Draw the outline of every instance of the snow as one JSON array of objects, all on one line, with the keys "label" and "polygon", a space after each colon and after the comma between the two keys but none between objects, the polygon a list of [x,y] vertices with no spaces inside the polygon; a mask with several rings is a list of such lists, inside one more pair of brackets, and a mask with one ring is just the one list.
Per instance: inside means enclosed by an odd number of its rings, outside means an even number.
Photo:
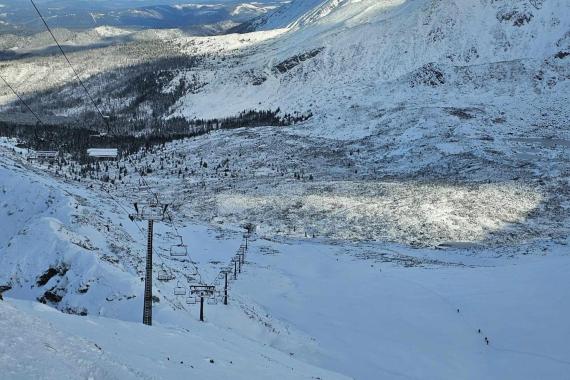
[{"label": "snow", "polygon": [[[525,76],[540,70],[544,59],[564,48],[564,36],[570,28],[570,8],[567,2],[552,1],[538,9],[523,1],[522,8],[532,10],[533,19],[521,28],[498,19],[496,14],[502,10],[520,9],[513,2],[499,3],[450,1],[435,2],[421,1],[334,1],[317,1],[319,6],[309,13],[304,12],[314,7],[313,2],[296,1],[274,13],[274,18],[291,8],[303,7],[301,17],[291,10],[294,25],[277,39],[255,49],[234,68],[223,67],[201,70],[202,81],[208,84],[201,91],[184,96],[173,109],[174,114],[193,118],[229,116],[248,108],[274,109],[278,107],[287,112],[311,110],[316,117],[303,128],[312,135],[351,139],[374,135],[382,121],[374,117],[374,110],[405,107],[396,114],[402,119],[420,107],[455,104],[459,107],[488,105],[490,97],[504,109],[518,109],[523,104],[543,103],[539,100],[549,98],[560,108],[559,95],[565,93],[566,83],[561,77],[557,84],[536,96],[532,95],[533,84],[523,84],[518,80],[509,84],[516,72],[515,61],[522,60],[527,66]],[[429,63],[438,63],[445,74],[454,77],[453,71],[459,66],[473,71],[466,79],[458,78],[455,83],[438,88],[410,87],[407,76]],[[284,74],[271,74],[271,67],[291,57],[320,47],[326,48],[322,53]],[[469,81],[475,75],[488,77],[474,88],[459,90],[457,84]],[[262,85],[253,86],[245,73],[251,70],[267,79]],[[516,90],[517,98],[494,98],[508,88],[509,94]],[[494,71],[507,73],[506,81],[498,81]],[[283,22],[270,27],[286,27],[289,23]],[[359,106],[354,111],[348,109],[351,105]],[[436,115],[438,121],[444,122],[441,115]],[[495,67],[483,66],[496,63]]]},{"label": "snow", "polygon": [[[54,329],[50,324],[16,308],[11,302],[0,302],[0,329],[2,336],[0,343],[0,365],[3,377],[13,379],[39,378],[46,379],[57,379],[64,375],[73,378],[96,379],[139,379],[135,370],[127,368],[117,362],[115,358],[107,353],[102,352],[96,344]],[[45,313],[55,313],[44,306],[29,305]]]},{"label": "snow", "polygon": [[[570,306],[563,286],[570,262],[567,253],[558,255],[555,248],[549,248],[539,257],[512,259],[484,259],[479,255],[469,258],[426,251],[412,253],[424,259],[431,257],[448,261],[446,265],[425,265],[405,268],[380,255],[391,252],[408,253],[404,248],[370,244],[366,250],[367,260],[354,259],[354,254],[360,248],[352,245],[329,246],[317,243],[309,244],[297,241],[284,243],[261,241],[254,244],[256,252],[273,252],[254,256],[255,270],[235,286],[237,290],[281,320],[286,321],[314,337],[325,350],[325,356],[317,359],[319,364],[357,378],[414,378],[431,379],[454,378],[476,379],[487,378],[563,378],[570,368],[566,342],[570,335],[570,331],[563,316]],[[491,340],[488,347],[484,342],[485,335]],[[272,285],[260,288],[259,283]]]},{"label": "snow", "polygon": [[120,28],[108,26],[100,26],[93,29],[96,33],[105,38],[112,37],[123,36],[132,33],[128,31]]},{"label": "snow", "polygon": [[324,1],[322,0],[306,0],[304,1],[292,1],[280,7],[271,13],[257,21],[258,25],[257,26],[258,30],[269,30],[289,27],[299,18],[316,7],[318,5]]},{"label": "snow", "polygon": [[[31,314],[42,321],[33,320],[0,304],[6,322],[0,326],[3,338],[0,353],[0,367],[15,378],[32,376],[57,361],[79,377],[122,378],[122,372],[115,369],[114,362],[129,376],[148,378],[176,378],[194,373],[201,378],[214,379],[232,376],[236,378],[266,377],[270,374],[285,378],[297,379],[317,377],[334,379],[343,377],[299,362],[287,353],[282,353],[234,332],[198,322],[195,305],[190,308],[182,299],[172,296],[172,290],[178,281],[163,284],[155,280],[155,291],[162,301],[154,306],[155,324],[151,330],[139,323],[142,307],[142,283],[139,278],[145,242],[136,226],[128,221],[127,215],[108,198],[103,202],[91,191],[55,180],[9,159],[4,155],[1,160],[2,196],[2,242],[0,260],[2,267],[11,268],[0,275],[0,283],[11,283],[14,288],[8,296],[30,301],[16,303],[24,315]],[[228,261],[239,245],[240,234],[218,244],[218,234],[201,226],[181,228],[181,235],[193,243],[190,249],[207,281],[213,280],[221,264],[208,268],[216,260]],[[172,239],[167,236],[173,230],[163,225],[156,225],[157,265],[168,265],[183,282],[187,290],[192,277],[186,276],[189,261],[167,257]],[[267,336],[267,328],[241,313],[236,303],[234,323],[253,334]],[[47,301],[68,315],[34,302],[47,290],[62,296],[59,302]],[[14,363],[26,348],[27,342],[39,342],[27,355],[37,359],[22,366]],[[49,267],[66,270],[55,275],[45,284],[39,284],[39,278]],[[86,359],[95,344],[115,360],[107,364],[103,354]],[[215,320],[217,314],[226,314],[215,305],[205,314]],[[45,372],[45,378],[58,378],[62,373],[56,369]],[[42,323],[43,329],[23,330]],[[45,329],[52,331],[53,335],[43,335]],[[97,316],[117,318],[127,322],[103,318]],[[87,313],[89,317],[76,317],[80,313]],[[21,324],[12,323],[13,319],[21,320]],[[185,361],[187,365],[178,365],[179,360]],[[188,341],[195,342],[190,350]],[[78,349],[82,344],[91,348]],[[46,321],[56,326],[50,329]],[[169,356],[173,366],[167,366]],[[154,347],[145,354],[146,347]]]},{"label": "snow", "polygon": [[275,5],[267,5],[260,3],[244,3],[240,4],[233,9],[231,13],[232,16],[236,16],[244,14],[253,14],[255,15],[264,14],[275,9],[278,9],[279,7]]},{"label": "snow", "polygon": [[0,304],[0,329],[3,338],[0,344],[0,366],[4,375],[12,379],[26,378],[59,379],[63,375],[75,378],[102,379],[151,379],[156,378],[173,379],[191,376],[203,379],[233,378],[238,379],[263,378],[274,376],[283,379],[309,379],[317,377],[329,379],[342,379],[346,378],[302,363],[278,351],[266,348],[232,334],[222,333],[213,326],[195,326],[193,330],[161,326],[148,327],[144,325],[94,317],[80,318],[59,313],[47,306],[23,301],[9,300]]},{"label": "snow", "polygon": [[[567,346],[570,331],[563,317],[570,309],[564,286],[570,260],[566,239],[535,239],[494,247],[477,248],[477,238],[471,244],[448,244],[446,249],[413,249],[405,245],[381,242],[294,238],[298,232],[289,232],[281,237],[261,223],[250,247],[243,271],[230,286],[230,306],[206,305],[206,323],[198,323],[196,306],[185,304],[185,297],[172,297],[172,290],[180,280],[187,284],[213,281],[220,268],[227,264],[241,242],[240,217],[231,223],[220,215],[236,215],[229,201],[214,220],[225,221],[220,225],[190,222],[183,204],[176,204],[177,230],[189,246],[189,257],[200,271],[199,279],[189,275],[188,261],[168,257],[168,251],[177,236],[171,225],[158,223],[155,232],[155,264],[173,271],[178,279],[164,283],[155,280],[155,293],[161,300],[155,305],[153,328],[140,325],[142,284],[139,280],[144,249],[144,237],[116,202],[128,210],[133,191],[111,190],[117,197],[112,199],[91,180],[78,185],[51,175],[48,166],[26,164],[4,144],[1,175],[6,213],[0,214],[4,232],[0,266],[15,269],[0,276],[0,283],[11,282],[15,289],[6,294],[17,310],[0,308],[8,320],[19,319],[26,325],[50,323],[54,338],[33,335],[29,340],[38,342],[37,364],[18,368],[11,363],[26,346],[20,342],[16,351],[2,352],[0,366],[21,377],[38,372],[55,355],[75,372],[104,371],[112,375],[121,369],[141,377],[178,378],[196,373],[199,378],[225,378],[230,370],[232,377],[337,378],[330,371],[354,378],[447,378],[562,378],[570,369]],[[428,187],[433,199],[420,206],[446,201],[425,213],[439,224],[448,217],[438,215],[469,195],[451,192],[444,197]],[[87,317],[64,314],[32,301],[47,289],[61,290],[63,301],[52,305],[63,311],[86,309]],[[149,182],[155,191],[164,186],[163,196],[179,200],[178,188],[160,171]],[[37,277],[52,263],[66,263],[70,269],[41,287],[35,284]],[[114,359],[110,363],[73,356],[76,344],[98,350]],[[528,207],[533,208],[541,197],[515,186],[512,201],[527,197]],[[477,203],[494,197],[494,184],[477,194]],[[182,155],[181,142],[166,147]],[[12,205],[28,204],[24,211],[12,210]],[[29,329],[14,336],[34,334],[38,329]],[[216,134],[195,141],[216,141]],[[86,282],[90,286],[86,293],[77,292]],[[313,201],[330,201],[325,197],[307,197]],[[506,200],[510,195],[500,192],[496,198]],[[519,221],[503,219],[514,226],[527,221]],[[270,210],[264,218],[278,216],[277,212]],[[228,146],[224,131],[217,136]],[[106,232],[105,223],[112,224],[112,233]],[[252,216],[258,210],[252,207],[246,214]],[[71,348],[60,354],[59,345]],[[352,209],[338,200],[344,210]],[[277,197],[268,203],[283,202]],[[57,349],[54,353],[42,343]],[[151,344],[153,351],[142,350]]]},{"label": "snow", "polygon": [[[509,379],[564,378],[570,372],[567,282],[570,236],[568,103],[570,62],[556,54],[569,49],[570,7],[567,1],[361,0],[295,1],[261,18],[256,33],[194,38],[177,31],[135,32],[125,52],[110,46],[103,55],[90,51],[73,53],[72,61],[91,63],[82,74],[87,76],[127,66],[116,58],[143,60],[177,55],[206,56],[204,63],[180,72],[162,89],[165,94],[184,78],[197,82],[199,89],[181,97],[166,117],[208,118],[232,116],[246,109],[281,109],[283,113],[313,113],[311,120],[291,126],[217,131],[118,160],[130,173],[119,180],[115,162],[105,170],[114,183],[102,183],[101,172],[78,181],[72,165],[25,162],[23,149],[13,149],[14,141],[0,140],[0,268],[0,284],[11,283],[8,303],[0,303],[0,367],[15,377],[34,377],[56,359],[78,377],[221,378],[334,378]],[[145,225],[132,223],[126,215],[138,199],[139,169],[152,167],[145,180],[172,205],[175,222],[155,225],[155,266],[177,275],[173,281],[155,281],[154,327],[141,326],[145,241]],[[173,295],[175,286],[212,282],[242,244],[242,223],[251,222],[257,226],[244,270],[230,286],[230,305],[207,305],[205,323],[198,323],[196,307]],[[68,67],[31,56],[0,71],[25,94],[53,87],[53,78],[72,80]],[[189,246],[189,258],[172,258],[168,252],[180,239]],[[285,72],[275,69],[284,61],[298,64]],[[57,272],[44,285],[40,280],[49,268]],[[19,367],[17,357],[39,357]],[[121,33],[114,30],[97,30],[100,35]],[[5,104],[13,100],[6,92],[0,100]],[[48,336],[38,327],[49,323]],[[310,59],[299,57],[317,51]]]}]

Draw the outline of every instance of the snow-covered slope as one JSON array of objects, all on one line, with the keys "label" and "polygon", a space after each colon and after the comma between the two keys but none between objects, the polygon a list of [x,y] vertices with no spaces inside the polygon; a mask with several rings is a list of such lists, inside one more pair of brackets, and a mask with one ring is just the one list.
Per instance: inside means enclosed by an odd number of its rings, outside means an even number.
[{"label": "snow-covered slope", "polygon": [[[78,314],[101,314],[130,319],[128,310],[139,304],[135,297],[141,286],[140,281],[133,267],[125,261],[119,265],[115,263],[109,245],[115,237],[107,230],[110,220],[92,209],[81,205],[82,200],[71,198],[51,183],[3,160],[0,169],[0,205],[4,213],[0,235],[0,262],[5,269],[0,275],[0,281],[13,283],[13,296],[28,299],[37,299],[50,304],[57,304],[60,310]],[[116,303],[112,302],[103,308],[104,299],[125,298],[125,302]]]},{"label": "snow-covered slope", "polygon": [[[339,379],[344,377],[301,362],[290,355],[268,347],[314,347],[312,340],[277,320],[272,321],[256,311],[254,305],[244,305],[232,294],[230,306],[207,305],[206,324],[198,322],[196,305],[187,305],[185,297],[173,296],[173,287],[182,287],[189,291],[189,284],[211,283],[239,245],[242,235],[231,231],[219,237],[219,232],[199,226],[181,226],[179,231],[190,244],[194,265],[199,265],[200,274],[189,271],[189,258],[170,258],[168,251],[172,243],[172,226],[156,225],[154,286],[153,329],[141,324],[144,258],[144,238],[125,212],[129,206],[125,197],[109,198],[104,189],[94,189],[92,185],[75,186],[57,174],[54,178],[22,160],[18,149],[14,152],[0,147],[0,232],[0,285],[9,284],[13,287],[5,296],[25,301],[18,303],[19,311],[0,301],[0,370],[10,378],[60,378],[62,371],[83,378],[179,378],[192,374],[204,379],[235,378],[266,378],[276,374],[279,378],[302,379],[308,378]],[[177,276],[176,280],[158,281],[159,270],[167,270]],[[321,349],[313,348],[313,354],[319,353]],[[54,170],[45,165],[43,171]]]},{"label": "snow-covered slope", "polygon": [[[259,346],[267,345],[306,362],[358,378],[511,378],[561,378],[568,373],[568,325],[562,317],[569,309],[563,281],[568,270],[570,133],[570,3],[562,0],[390,0],[298,1],[271,15],[255,34],[202,38],[152,32],[154,43],[124,47],[135,57],[200,56],[204,60],[185,68],[177,67],[162,93],[184,81],[194,84],[165,115],[204,118],[230,116],[249,108],[313,114],[312,119],[289,128],[221,131],[133,155],[120,161],[130,172],[119,181],[115,167],[108,168],[117,185],[103,188],[96,176],[76,182],[65,180],[73,166],[28,165],[6,150],[0,158],[1,254],[0,282],[15,285],[9,296],[27,300],[39,299],[68,313],[89,314],[84,320],[20,304],[18,309],[57,324],[65,341],[75,335],[97,342],[97,335],[127,373],[144,359],[146,376],[174,377],[194,369],[169,368],[167,339],[128,323],[140,320],[144,239],[122,210],[134,201],[141,164],[153,169],[147,177],[157,191],[176,200],[180,234],[191,243],[192,259],[208,282],[240,244],[239,223],[254,220],[262,237],[255,243],[242,279],[233,286],[231,306],[207,308],[207,325],[195,322],[195,309],[171,294],[177,281],[156,284],[156,321],[160,332],[197,361],[200,353],[184,346],[195,338],[205,348],[211,335],[231,343],[235,352],[221,355],[226,360],[250,349],[246,342],[257,341],[245,363],[260,354],[281,362],[282,355]],[[71,98],[84,96],[67,89],[59,93],[46,78],[72,78],[64,63],[31,58],[0,68],[8,78],[29,94],[41,82],[48,98],[60,93]],[[167,257],[174,235],[170,225],[156,226],[157,264],[175,273],[186,285],[198,281],[185,262]],[[93,52],[74,52],[72,62],[84,62],[85,77],[105,70],[121,81],[115,56]],[[160,357],[127,350],[140,334],[140,345],[157,339]],[[85,325],[101,325],[125,339],[109,344],[113,337]],[[232,363],[202,374],[223,377]],[[6,308],[6,319],[29,318]],[[302,373],[321,378],[311,367]],[[176,325],[172,338],[164,330]],[[280,378],[282,369],[269,367]],[[72,368],[82,357],[71,358]]]},{"label": "snow-covered slope", "polygon": [[[0,368],[12,378],[26,378],[42,372],[46,378],[59,378],[56,362],[71,374],[101,378],[179,378],[192,375],[205,379],[234,378],[342,378],[327,371],[335,371],[358,379],[441,378],[563,378],[570,368],[566,343],[570,332],[564,316],[570,309],[565,283],[570,262],[567,247],[570,240],[549,238],[532,240],[505,247],[475,248],[468,245],[438,249],[418,249],[382,242],[329,241],[315,237],[281,238],[265,227],[282,217],[278,212],[263,214],[266,205],[253,206],[237,223],[259,212],[265,220],[251,244],[246,264],[237,281],[231,284],[229,305],[206,305],[206,323],[197,322],[197,307],[185,305],[185,297],[173,297],[171,285],[156,282],[155,324],[151,329],[140,323],[142,285],[129,288],[136,301],[128,300],[120,283],[134,277],[131,253],[142,252],[141,236],[94,179],[75,184],[53,175],[57,167],[24,164],[7,150],[2,150],[2,183],[6,184],[0,217],[10,247],[0,246],[0,284],[11,282],[7,303],[0,303]],[[241,239],[230,219],[236,215],[231,202],[217,210],[216,226],[206,224],[197,226],[188,221],[190,213],[203,213],[210,205],[176,208],[181,232],[205,280],[210,281]],[[87,316],[68,315],[33,301],[37,293],[36,263],[59,262],[63,257],[71,264],[68,271],[47,283],[62,289],[63,300],[49,303],[64,311],[70,302],[89,311]],[[167,260],[163,252],[169,249],[171,227],[159,224],[156,230],[156,266],[167,265],[185,285],[196,282],[183,261]],[[195,188],[179,178],[159,171],[147,180],[163,195],[180,200],[182,193],[195,198]],[[205,143],[212,139],[224,147],[220,156],[227,157],[230,139],[245,151],[252,137],[239,130],[199,138]],[[217,197],[212,196],[231,183],[236,193],[258,185],[236,181],[214,184],[214,169],[202,177],[211,195],[203,201],[215,204]],[[457,196],[450,190],[444,198],[435,187],[426,190],[441,210],[426,215],[446,220],[444,207],[452,207]],[[56,217],[67,231],[83,232],[82,242],[91,241],[97,250],[75,248],[75,234],[61,234],[61,228],[45,229],[34,221],[49,222]],[[110,190],[126,208],[134,194],[131,184],[139,175],[133,175],[125,184]],[[111,219],[111,229],[124,232],[123,236],[102,236],[97,230],[100,212]],[[75,293],[75,277],[91,278],[94,271],[98,273],[86,293]],[[513,210],[513,198],[529,196],[499,194],[496,210]],[[303,215],[305,204],[294,198],[284,209],[287,216]],[[21,200],[31,203],[28,221],[14,206]],[[67,213],[90,212],[86,220],[69,222]],[[212,145],[198,146],[196,141],[188,146],[198,154],[202,149],[217,151]],[[65,207],[79,196],[82,200],[79,209]],[[234,159],[244,169],[257,164]],[[160,161],[160,154],[150,154],[144,159]],[[85,265],[77,265],[84,256],[94,257]],[[97,259],[109,254],[110,266]],[[332,197],[335,207],[343,209],[341,201]],[[43,202],[52,195],[53,208]],[[14,241],[20,244],[16,254],[11,247]],[[327,214],[312,208],[317,217]],[[179,143],[168,147],[180,152]],[[105,246],[105,241],[115,243],[115,248]],[[266,170],[260,167],[254,178]],[[213,155],[206,158],[214,166]],[[292,186],[291,195],[300,191]],[[365,223],[354,223],[365,230]],[[33,243],[34,238],[48,244]],[[292,138],[280,136],[281,142]]]},{"label": "snow-covered slope", "polygon": [[[444,207],[450,214],[434,223],[431,217],[419,211],[410,225],[425,233],[422,244],[440,244],[450,240],[481,240],[488,236],[489,226],[504,226],[515,221],[531,226],[532,236],[544,236],[551,221],[568,218],[568,211],[563,206],[567,187],[566,174],[569,160],[570,132],[567,121],[570,117],[570,3],[561,0],[541,1],[520,0],[488,1],[435,0],[329,1],[314,3],[297,1],[283,7],[280,14],[302,7],[289,28],[241,35],[201,38],[157,34],[154,44],[133,46],[132,54],[139,60],[159,56],[205,57],[190,67],[176,67],[159,85],[163,94],[169,94],[182,83],[192,84],[165,113],[164,117],[183,116],[189,119],[233,116],[246,109],[280,109],[282,114],[313,114],[311,119],[277,134],[259,132],[259,145],[276,146],[282,132],[290,143],[289,157],[284,158],[277,149],[267,153],[266,162],[284,162],[281,173],[305,171],[326,180],[347,180],[353,193],[382,187],[365,185],[355,190],[353,180],[362,181],[390,179],[398,182],[394,189],[407,189],[409,181],[426,181],[428,185],[410,185],[416,191],[437,181],[439,189],[476,186],[473,196],[486,198],[487,190],[522,189],[531,198],[512,196],[520,201],[518,212],[490,207],[478,216],[495,214],[491,221],[466,228],[456,217],[458,207]],[[30,60],[0,69],[28,94],[39,82],[46,91],[35,106],[40,107],[55,97],[50,79],[73,78],[64,61],[57,63]],[[84,59],[85,76],[107,70],[119,93],[127,93],[122,99],[112,97],[101,103],[108,106],[123,102],[129,113],[133,97],[120,74],[124,68],[115,54],[104,54],[96,60]],[[391,228],[401,223],[402,199],[392,204],[396,216],[392,218],[384,208],[366,213],[388,223],[389,227],[371,232],[369,238],[387,237],[400,242],[417,243],[406,228]],[[61,105],[73,98],[82,106],[54,110],[57,114],[72,115],[85,109],[84,95],[74,86],[58,93],[69,95]],[[148,104],[141,95],[139,110],[149,116]],[[327,165],[323,167],[312,149],[320,148]],[[432,235],[430,227],[444,220],[445,228]],[[105,77],[95,77],[90,84],[94,90]],[[328,237],[331,223],[319,221]],[[228,200],[242,199],[241,195],[225,194]],[[333,203],[315,202],[330,211]],[[258,196],[271,200],[271,189]],[[212,139],[212,145],[221,150],[228,149]],[[78,62],[87,57],[78,53],[72,60]],[[496,196],[490,204],[500,203],[504,196]],[[420,210],[432,210],[433,204],[429,203]],[[239,154],[237,143],[230,154]],[[409,204],[415,204],[419,199],[412,196]],[[540,216],[531,223],[527,218]],[[219,151],[211,151],[217,160]],[[274,207],[281,202],[268,202]],[[371,199],[383,199],[375,194]]]},{"label": "snow-covered slope", "polygon": [[[200,93],[188,95],[179,102],[182,113],[191,116],[234,114],[238,109],[282,106],[291,111],[305,111],[310,107],[317,116],[327,115],[331,121],[340,113],[346,114],[347,105],[334,112],[350,96],[355,106],[366,107],[367,100],[398,96],[398,102],[418,103],[412,96],[426,95],[426,86],[431,91],[445,88],[447,94],[451,92],[446,79],[452,80],[457,67],[479,68],[483,65],[496,64],[485,69],[487,77],[483,88],[478,88],[478,92],[494,92],[513,87],[527,90],[532,84],[519,83],[524,76],[527,82],[533,82],[537,71],[559,71],[560,64],[564,70],[557,76],[557,82],[547,89],[551,92],[563,92],[555,86],[563,86],[568,66],[566,58],[551,59],[547,64],[541,61],[570,48],[570,4],[560,0],[545,2],[538,6],[536,2],[520,1],[489,2],[481,0],[470,2],[455,0],[374,1],[370,0],[346,1],[331,0],[323,3],[294,22],[291,31],[272,44],[270,56],[262,51],[233,70],[218,70],[208,75],[209,83]],[[455,90],[461,84],[479,86],[474,73],[450,87]],[[244,72],[251,71],[265,80],[262,84],[249,82]],[[515,64],[519,59],[529,63],[526,72],[519,72]],[[275,70],[279,63],[292,61],[286,72]],[[444,83],[432,82],[425,77],[437,76],[440,71]],[[414,86],[414,78],[418,78],[419,86]],[[201,103],[203,98],[208,98],[208,104]],[[507,80],[500,80],[506,74]]]},{"label": "snow-covered slope", "polygon": [[[2,336],[0,343],[0,367],[2,371],[2,377],[12,379],[24,379],[28,378],[45,379],[57,379],[63,376],[80,379],[138,379],[140,375],[135,368],[129,368],[119,363],[114,357],[103,351],[99,345],[57,330],[48,322],[34,317],[30,314],[16,308],[10,301],[0,301],[0,332]],[[45,306],[36,305],[30,306],[47,313],[58,313]]]},{"label": "snow-covered slope", "polygon": [[293,0],[288,3],[283,5],[267,15],[262,16],[247,23],[245,27],[251,30],[269,30],[273,29],[286,28],[292,25],[300,18],[307,13],[312,11],[317,6],[321,4],[325,0]]},{"label": "snow-covered slope", "polygon": [[187,329],[156,326],[150,328],[144,325],[94,317],[79,318],[61,313],[44,305],[24,301],[8,300],[0,303],[0,369],[4,379],[59,379],[63,377],[100,380],[121,379],[178,379],[187,377],[216,380],[225,378],[244,379],[276,377],[280,379],[349,379],[343,376],[304,364],[288,355],[212,327],[195,327],[192,332]]}]

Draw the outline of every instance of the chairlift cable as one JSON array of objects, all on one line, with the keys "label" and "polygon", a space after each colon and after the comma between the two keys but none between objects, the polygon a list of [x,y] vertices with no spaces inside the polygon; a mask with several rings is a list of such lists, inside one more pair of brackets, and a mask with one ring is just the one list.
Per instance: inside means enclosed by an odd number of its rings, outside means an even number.
[{"label": "chairlift cable", "polygon": [[[104,187],[103,188],[105,191],[118,206],[128,215],[129,213],[127,209],[114,197],[110,191]],[[165,263],[163,259],[157,251],[155,247],[153,245],[153,252],[160,262],[161,266],[164,266]],[[135,221],[137,220],[133,220],[133,222],[136,226],[143,236],[145,236],[145,232],[141,226]]]},{"label": "chairlift cable", "polygon": [[19,100],[25,107],[37,120],[40,124],[44,124],[40,118],[30,107],[23,99],[7,81],[4,77],[0,75],[0,77],[2,80],[10,89]]},{"label": "chairlift cable", "polygon": [[90,100],[101,117],[107,127],[108,133],[110,133],[110,125],[97,104],[88,90],[84,83],[81,79],[78,73],[73,66],[67,56],[62,47],[56,38],[51,29],[42,15],[40,11],[34,2],[34,0],[30,0],[32,4],[42,21],[46,28],[58,47],[61,53],[67,62],[74,74],[76,78],[84,90]]},{"label": "chairlift cable", "polygon": [[[202,284],[203,282],[198,266],[195,264],[190,255],[187,255],[191,266],[192,266],[199,279],[199,283]],[[147,191],[156,199],[158,200],[159,198],[157,193],[152,192],[150,187],[145,179],[141,174],[140,176],[141,178],[141,182],[147,187]],[[182,245],[183,244],[184,244],[182,235],[180,233],[173,219],[173,217],[170,221],[172,226],[175,231],[176,235],[180,237]]]}]

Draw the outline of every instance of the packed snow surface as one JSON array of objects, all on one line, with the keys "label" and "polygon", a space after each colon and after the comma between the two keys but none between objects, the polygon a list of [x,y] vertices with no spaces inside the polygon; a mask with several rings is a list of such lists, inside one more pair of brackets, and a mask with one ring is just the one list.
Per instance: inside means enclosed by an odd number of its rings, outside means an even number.
[{"label": "packed snow surface", "polygon": [[44,305],[22,301],[9,300],[0,304],[0,329],[2,336],[0,343],[0,367],[6,379],[59,379],[63,377],[93,379],[174,379],[186,377],[196,377],[202,379],[220,379],[225,378],[244,379],[277,377],[281,379],[348,379],[346,377],[312,367],[277,351],[230,333],[219,331],[215,326],[198,326],[196,321],[194,331],[184,328],[157,326],[150,328],[138,323],[123,322],[111,319],[91,317],[80,318],[63,314]]}]

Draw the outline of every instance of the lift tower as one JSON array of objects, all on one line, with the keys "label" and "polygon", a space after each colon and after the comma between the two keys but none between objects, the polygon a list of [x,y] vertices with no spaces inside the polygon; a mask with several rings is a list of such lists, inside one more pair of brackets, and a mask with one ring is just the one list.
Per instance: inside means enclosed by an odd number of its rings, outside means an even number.
[{"label": "lift tower", "polygon": [[147,248],[145,280],[144,295],[143,318],[143,324],[148,325],[152,325],[152,267],[153,263],[152,259],[153,251],[153,229],[155,221],[163,221],[166,217],[166,212],[168,205],[159,202],[158,197],[154,196],[144,202],[138,203],[134,203],[135,213],[130,215],[131,220],[148,221]]},{"label": "lift tower", "polygon": [[200,299],[200,321],[204,322],[204,299],[211,299],[215,300],[215,286],[209,285],[199,284],[201,285],[194,285],[190,286],[191,294],[195,296]]}]

